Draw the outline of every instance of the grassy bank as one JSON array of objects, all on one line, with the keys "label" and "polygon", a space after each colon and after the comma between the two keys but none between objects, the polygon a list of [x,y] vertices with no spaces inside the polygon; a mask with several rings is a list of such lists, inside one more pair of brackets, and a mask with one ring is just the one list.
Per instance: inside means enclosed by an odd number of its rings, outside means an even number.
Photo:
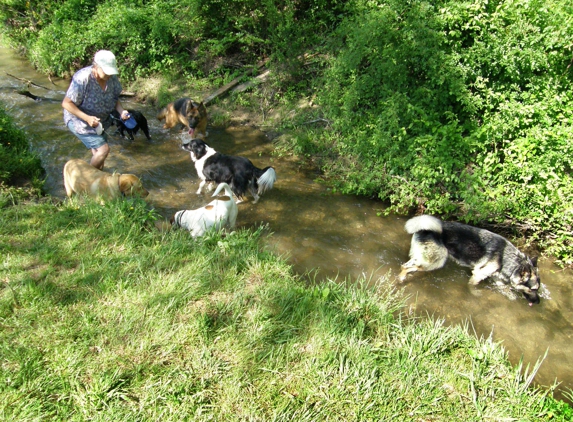
[{"label": "grassy bank", "polygon": [[310,287],[280,258],[259,249],[259,239],[265,229],[242,230],[223,236],[215,233],[194,241],[184,231],[160,232],[154,227],[155,215],[142,200],[112,202],[103,206],[92,200],[15,204],[4,208],[0,228],[0,250],[2,258],[0,300],[0,417],[4,420],[253,420],[265,421],[370,420],[567,420],[572,410],[551,398],[551,392],[530,387],[533,371],[511,366],[502,348],[488,339],[475,339],[464,326],[445,327],[438,319],[417,319],[402,312],[402,297],[386,279],[379,280],[375,288],[365,288],[362,280],[350,280],[346,285],[330,282]]},{"label": "grassy bank", "polygon": [[14,123],[11,117],[7,114],[3,104],[0,103],[0,163],[2,163],[0,169],[0,208],[10,203],[15,203],[25,198],[36,197],[42,194],[43,182],[43,178],[45,173],[41,165],[39,156],[30,149],[29,142],[25,135]]}]

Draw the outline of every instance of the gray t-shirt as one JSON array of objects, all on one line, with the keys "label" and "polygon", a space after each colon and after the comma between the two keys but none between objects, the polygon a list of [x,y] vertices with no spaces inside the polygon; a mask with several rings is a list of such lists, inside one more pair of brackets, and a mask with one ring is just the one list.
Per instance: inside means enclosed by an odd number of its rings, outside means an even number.
[{"label": "gray t-shirt", "polygon": [[[107,82],[106,90],[103,90],[92,73],[93,65],[77,71],[74,75],[67,91],[66,96],[76,104],[78,108],[87,114],[100,118],[103,127],[107,129],[112,124],[110,114],[115,108],[117,101],[122,90],[122,87],[116,75],[112,75]],[[96,134],[96,129],[90,126],[83,120],[64,109],[64,122],[67,126],[70,121],[73,123],[75,131],[79,134]]]}]

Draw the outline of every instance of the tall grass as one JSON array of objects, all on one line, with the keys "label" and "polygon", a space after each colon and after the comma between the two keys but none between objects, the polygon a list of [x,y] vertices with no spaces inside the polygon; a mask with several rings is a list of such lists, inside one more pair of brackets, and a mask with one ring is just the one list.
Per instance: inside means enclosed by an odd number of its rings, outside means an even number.
[{"label": "tall grass", "polygon": [[323,421],[396,420],[400,421],[513,420],[566,420],[571,409],[550,397],[552,392],[531,387],[531,372],[510,366],[503,348],[488,338],[476,339],[465,326],[446,327],[440,319],[417,319],[402,312],[403,297],[383,278],[373,285],[364,280],[307,284],[284,260],[260,248],[258,239],[267,233],[263,227],[224,234],[213,232],[194,241],[185,231],[159,231],[154,227],[158,216],[141,200],[119,200],[102,204],[89,200],[77,199],[8,206],[0,222],[0,416],[3,420],[130,421],[212,420],[223,421]]},{"label": "tall grass", "polygon": [[44,172],[42,168],[38,154],[31,150],[27,139],[23,131],[15,125],[10,115],[6,112],[4,104],[0,103],[0,208],[9,203],[14,203],[23,198],[27,198],[31,196],[36,197],[41,194]]}]

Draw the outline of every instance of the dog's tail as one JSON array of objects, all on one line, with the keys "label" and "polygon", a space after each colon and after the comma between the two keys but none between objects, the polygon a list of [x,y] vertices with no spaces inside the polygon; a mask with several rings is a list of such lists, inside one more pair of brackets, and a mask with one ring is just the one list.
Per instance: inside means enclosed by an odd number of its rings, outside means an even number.
[{"label": "dog's tail", "polygon": [[274,183],[276,180],[276,173],[273,167],[269,166],[262,170],[260,176],[258,175],[257,183],[258,185],[258,194],[260,195],[269,190],[273,188]]},{"label": "dog's tail", "polygon": [[220,183],[217,187],[215,191],[212,196],[213,197],[217,196],[224,188],[226,195],[232,199],[233,197],[233,193],[230,187],[227,183]]},{"label": "dog's tail", "polygon": [[439,234],[442,233],[442,223],[439,219],[432,216],[426,215],[422,215],[420,216],[414,217],[408,220],[405,225],[405,229],[409,234],[413,234],[420,231],[429,231],[434,232]]}]

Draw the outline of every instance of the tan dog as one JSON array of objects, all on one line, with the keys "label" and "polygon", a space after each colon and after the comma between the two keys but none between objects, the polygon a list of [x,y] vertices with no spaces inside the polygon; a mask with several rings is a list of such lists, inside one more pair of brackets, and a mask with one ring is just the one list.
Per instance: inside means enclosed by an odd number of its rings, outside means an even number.
[{"label": "tan dog", "polygon": [[132,174],[123,174],[115,173],[111,174],[97,169],[85,161],[78,159],[72,159],[65,164],[63,172],[65,189],[68,197],[72,197],[72,194],[86,194],[92,197],[98,197],[106,199],[111,199],[116,198],[122,195],[127,196],[133,196],[137,195],[145,197],[150,193],[143,187],[139,178]]},{"label": "tan dog", "polygon": [[171,103],[160,111],[157,117],[159,121],[166,119],[163,128],[168,129],[174,127],[178,122],[185,126],[191,138],[202,137],[207,137],[206,129],[207,125],[207,111],[203,102],[198,103],[188,98],[181,98]]}]

